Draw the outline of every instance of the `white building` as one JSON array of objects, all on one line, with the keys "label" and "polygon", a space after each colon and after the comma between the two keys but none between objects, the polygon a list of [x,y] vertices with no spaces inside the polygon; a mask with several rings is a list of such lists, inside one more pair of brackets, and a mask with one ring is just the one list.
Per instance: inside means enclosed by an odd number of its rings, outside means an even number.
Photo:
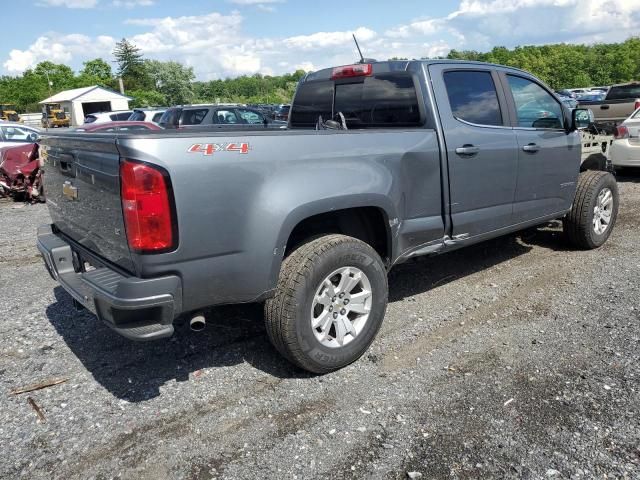
[{"label": "white building", "polygon": [[38,103],[41,105],[48,104],[60,104],[61,108],[70,115],[71,125],[75,126],[83,124],[85,116],[92,113],[125,110],[129,109],[128,103],[131,98],[109,89],[98,86],[90,86],[81,88],[63,91],[44,100]]}]

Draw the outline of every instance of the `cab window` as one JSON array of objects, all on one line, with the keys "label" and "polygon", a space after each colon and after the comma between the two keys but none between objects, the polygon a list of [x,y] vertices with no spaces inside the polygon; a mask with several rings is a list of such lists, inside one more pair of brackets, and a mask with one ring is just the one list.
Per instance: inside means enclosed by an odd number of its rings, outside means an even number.
[{"label": "cab window", "polygon": [[455,118],[478,125],[497,126],[503,126],[503,121],[496,89],[491,73],[487,71],[477,71],[460,70],[444,72],[444,80],[452,113]]},{"label": "cab window", "polygon": [[563,129],[563,117],[561,104],[548,92],[538,84],[528,79],[513,75],[507,75],[507,80],[513,96],[515,104],[517,117],[517,126],[527,128],[556,129]]}]

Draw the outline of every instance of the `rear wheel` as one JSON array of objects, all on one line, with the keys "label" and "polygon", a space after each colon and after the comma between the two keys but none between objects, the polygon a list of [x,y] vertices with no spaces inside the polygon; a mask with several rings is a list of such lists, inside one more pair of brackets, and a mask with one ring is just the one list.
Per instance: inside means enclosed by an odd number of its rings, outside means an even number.
[{"label": "rear wheel", "polygon": [[343,367],[358,359],[367,349],[377,334],[385,314],[388,292],[386,271],[382,261],[374,249],[362,241],[343,235],[327,235],[308,242],[295,249],[283,262],[275,296],[265,303],[265,317],[268,335],[272,343],[282,355],[297,366],[314,373],[326,373]]},{"label": "rear wheel", "polygon": [[572,244],[580,248],[587,249],[597,248],[604,244],[611,234],[616,221],[619,203],[617,184],[615,178],[609,172],[595,171],[588,171],[580,174],[575,199],[570,213],[563,219],[563,229],[566,237]]}]

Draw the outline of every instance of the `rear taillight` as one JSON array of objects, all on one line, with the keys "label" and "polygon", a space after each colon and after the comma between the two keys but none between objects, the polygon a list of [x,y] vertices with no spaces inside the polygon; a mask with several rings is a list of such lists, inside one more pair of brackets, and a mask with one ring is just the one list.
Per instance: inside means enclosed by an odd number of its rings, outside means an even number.
[{"label": "rear taillight", "polygon": [[174,249],[177,244],[177,230],[174,215],[172,192],[169,178],[167,173],[157,167],[142,163],[127,160],[123,160],[120,167],[121,193],[123,212],[127,238],[130,249],[140,253],[158,253]]},{"label": "rear taillight", "polygon": [[629,132],[627,127],[623,125],[617,125],[614,134],[614,138],[618,139],[622,139],[629,138]]},{"label": "rear taillight", "polygon": [[640,109],[640,99],[637,99],[634,104],[634,110]]},{"label": "rear taillight", "polygon": [[355,65],[350,65],[333,68],[332,73],[331,79],[333,80],[338,79],[364,76],[368,76],[372,74],[372,64],[353,64]]}]

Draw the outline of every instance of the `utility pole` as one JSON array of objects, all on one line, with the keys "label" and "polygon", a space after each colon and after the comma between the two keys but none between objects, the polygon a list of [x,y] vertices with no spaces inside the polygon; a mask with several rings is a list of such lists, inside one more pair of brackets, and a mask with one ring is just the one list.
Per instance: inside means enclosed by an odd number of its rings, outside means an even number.
[{"label": "utility pole", "polygon": [[[45,120],[45,127],[48,131],[50,125],[49,124],[49,107],[46,103],[43,108],[43,117]],[[48,87],[49,93],[49,97],[53,96],[52,95],[52,90],[53,82],[50,81],[49,75],[49,71],[45,70],[44,72],[46,76],[47,80]]]},{"label": "utility pole", "polygon": [[49,77],[49,73],[46,69],[44,72],[47,78],[47,80],[49,92],[50,98],[52,95],[52,88],[53,82],[50,81]]}]

